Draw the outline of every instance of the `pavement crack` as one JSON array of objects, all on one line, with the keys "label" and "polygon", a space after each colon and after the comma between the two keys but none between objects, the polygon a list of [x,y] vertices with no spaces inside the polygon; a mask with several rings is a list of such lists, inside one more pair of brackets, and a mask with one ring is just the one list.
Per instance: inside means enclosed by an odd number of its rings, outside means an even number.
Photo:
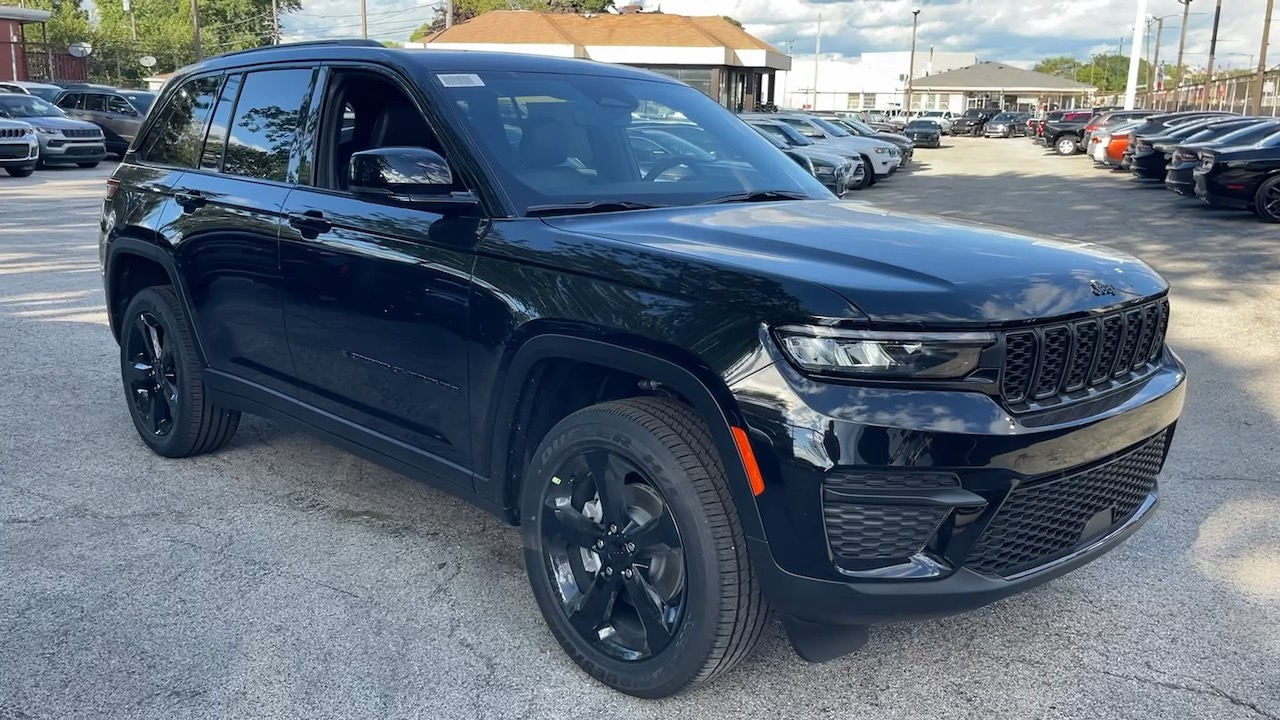
[{"label": "pavement crack", "polygon": [[1172,690],[1178,690],[1206,696],[1220,698],[1236,706],[1250,711],[1261,717],[1271,720],[1280,720],[1280,717],[1261,708],[1257,704],[1237,697],[1210,683],[1206,683],[1207,688],[1182,683],[1115,672],[1099,668],[1098,673],[1108,676]]},{"label": "pavement crack", "polygon": [[279,577],[301,581],[305,583],[330,590],[337,593],[357,599],[364,600],[362,596],[353,592],[301,574],[287,572],[266,561],[227,552],[193,542],[174,538],[166,538],[167,541],[192,548],[210,554],[242,562],[249,565],[262,568]]}]

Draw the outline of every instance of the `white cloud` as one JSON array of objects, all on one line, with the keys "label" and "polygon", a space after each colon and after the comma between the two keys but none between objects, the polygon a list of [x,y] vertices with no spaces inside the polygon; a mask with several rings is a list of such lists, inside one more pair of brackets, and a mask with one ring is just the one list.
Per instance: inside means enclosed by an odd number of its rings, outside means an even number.
[{"label": "white cloud", "polygon": [[[646,8],[693,15],[728,15],[744,23],[747,30],[785,51],[791,42],[796,58],[812,57],[818,17],[822,13],[822,48],[824,57],[855,56],[862,52],[904,50],[910,46],[912,8],[921,8],[917,48],[976,53],[980,59],[1001,61],[1028,67],[1047,55],[1071,55],[1084,59],[1094,52],[1116,52],[1123,33],[1125,54],[1130,52],[1135,3],[1110,0],[1024,0],[1012,3],[993,3],[986,0],[663,0],[645,0]],[[303,10],[286,18],[283,26],[289,40],[360,35],[358,6],[348,0],[304,0]],[[1217,56],[1219,65],[1246,66],[1258,52],[1264,3],[1229,3],[1222,13]],[[369,35],[380,40],[407,40],[411,32],[432,18],[436,3],[429,0],[368,0]],[[1207,62],[1213,7],[1209,0],[1193,0],[1185,52],[1187,65],[1202,65]],[[1148,13],[1167,16],[1160,58],[1172,62],[1176,56],[1182,7],[1176,0],[1149,0]],[[1280,50],[1275,50],[1270,65],[1280,62]]]}]

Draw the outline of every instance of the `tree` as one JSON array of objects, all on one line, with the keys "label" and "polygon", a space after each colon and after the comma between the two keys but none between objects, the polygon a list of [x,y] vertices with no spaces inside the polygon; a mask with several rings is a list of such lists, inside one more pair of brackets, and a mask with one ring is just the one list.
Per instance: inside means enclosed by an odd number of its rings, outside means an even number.
[{"label": "tree", "polygon": [[720,16],[725,20],[739,28],[743,28],[743,24],[735,18],[728,16]]},{"label": "tree", "polygon": [[[614,4],[612,0],[455,0],[453,4],[453,20],[455,24],[465,21],[489,11],[519,9],[534,11],[574,14],[604,13]],[[443,4],[436,9],[435,17],[429,22],[424,24],[411,34],[410,40],[415,40],[445,29]]]},{"label": "tree", "polygon": [[[1087,63],[1068,56],[1061,56],[1046,58],[1035,65],[1033,71],[1070,79],[1093,86],[1103,92],[1119,92],[1124,90],[1127,83],[1129,56],[1105,53],[1093,55]],[[1151,66],[1146,60],[1139,60],[1139,84],[1146,83],[1149,76],[1154,80],[1155,76]],[[1166,69],[1166,77],[1171,77],[1170,72]]]}]

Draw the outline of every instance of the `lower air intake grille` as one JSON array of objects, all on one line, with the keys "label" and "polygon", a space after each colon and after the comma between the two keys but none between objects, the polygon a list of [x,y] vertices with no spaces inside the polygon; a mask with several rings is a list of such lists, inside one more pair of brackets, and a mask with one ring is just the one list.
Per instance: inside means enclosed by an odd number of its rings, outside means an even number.
[{"label": "lower air intake grille", "polygon": [[921,550],[930,539],[951,508],[868,505],[828,502],[824,505],[824,516],[829,544],[835,557],[850,560],[868,560],[906,558]]}]

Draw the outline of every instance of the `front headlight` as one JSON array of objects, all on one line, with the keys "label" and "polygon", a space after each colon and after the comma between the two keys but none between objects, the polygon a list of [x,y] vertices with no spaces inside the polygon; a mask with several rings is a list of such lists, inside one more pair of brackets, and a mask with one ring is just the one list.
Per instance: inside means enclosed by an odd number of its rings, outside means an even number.
[{"label": "front headlight", "polygon": [[815,164],[814,168],[816,176],[824,176],[833,177],[835,174],[835,167],[828,165],[819,165]]},{"label": "front headlight", "polygon": [[873,151],[877,154],[890,154],[892,149],[884,147],[875,147]]},{"label": "front headlight", "polygon": [[60,130],[54,128],[40,127],[37,126],[35,129],[37,133],[44,135],[61,135]]},{"label": "front headlight", "polygon": [[807,372],[876,379],[922,379],[943,380],[963,378],[979,366],[983,349],[995,343],[994,334],[986,332],[891,332],[843,329],[807,325],[778,327],[775,331],[784,350],[793,362]]}]

